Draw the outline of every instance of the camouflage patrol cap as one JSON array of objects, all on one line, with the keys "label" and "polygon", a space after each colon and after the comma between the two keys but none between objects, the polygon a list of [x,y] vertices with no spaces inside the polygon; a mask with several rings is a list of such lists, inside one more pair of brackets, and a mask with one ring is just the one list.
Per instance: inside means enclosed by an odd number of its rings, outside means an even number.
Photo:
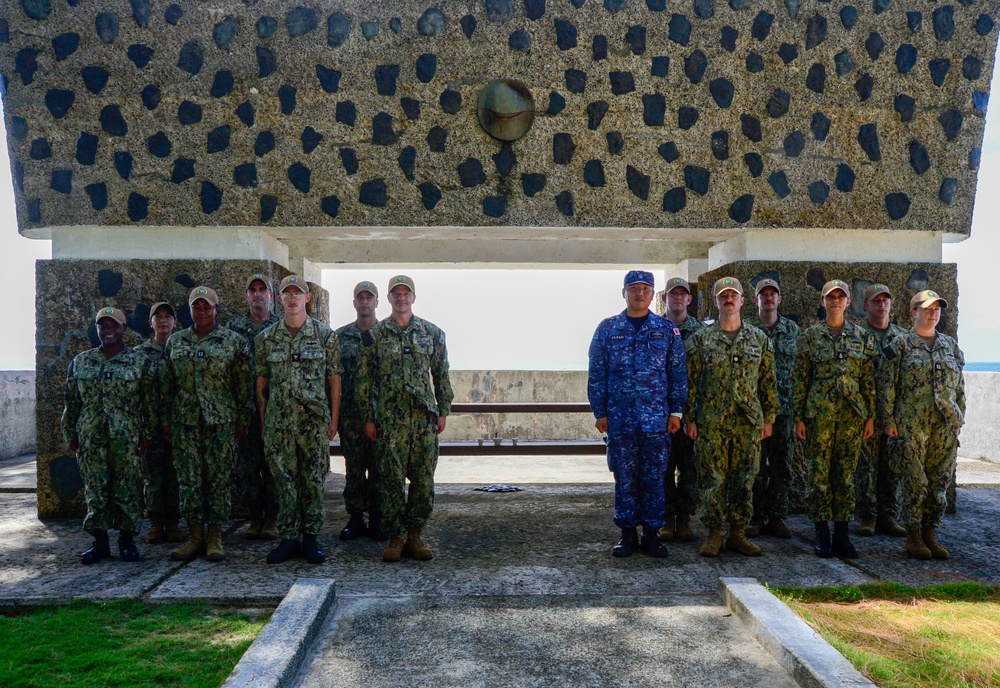
[{"label": "camouflage patrol cap", "polygon": [[290,287],[299,290],[302,294],[309,293],[307,283],[301,276],[295,275],[287,275],[281,282],[279,288],[279,293],[283,293]]},{"label": "camouflage patrol cap", "polygon": [[388,291],[391,292],[394,287],[401,285],[408,287],[415,295],[415,286],[412,278],[405,275],[398,275],[390,279],[388,286]]},{"label": "camouflage patrol cap", "polygon": [[780,295],[781,291],[780,286],[777,281],[767,278],[759,281],[755,288],[755,297],[759,296],[764,289],[769,287],[775,289]]},{"label": "camouflage patrol cap", "polygon": [[869,286],[865,291],[863,301],[867,302],[878,295],[883,294],[891,299],[892,295],[888,286],[880,283],[876,283]]},{"label": "camouflage patrol cap", "polygon": [[217,306],[219,302],[218,296],[214,289],[206,286],[200,286],[193,288],[189,295],[188,302],[189,306],[192,306],[197,300],[202,299],[209,303],[210,305]]},{"label": "camouflage patrol cap", "polygon": [[665,293],[669,293],[674,289],[679,287],[685,290],[689,295],[692,293],[689,282],[679,277],[675,277],[667,280],[665,288]]},{"label": "camouflage patrol cap", "polygon": [[370,292],[374,297],[378,298],[379,294],[376,286],[371,281],[362,281],[355,285],[353,293],[355,297],[362,292]]},{"label": "camouflage patrol cap", "polygon": [[170,315],[176,319],[176,310],[171,304],[167,302],[162,301],[154,304],[150,309],[150,320],[160,308],[166,308],[170,310]]},{"label": "camouflage patrol cap", "polygon": [[948,304],[946,300],[939,296],[935,291],[929,290],[924,290],[911,297],[910,304],[910,309],[914,310],[919,307],[927,308],[936,302],[940,304],[941,308],[947,308]]},{"label": "camouflage patrol cap", "polygon": [[95,317],[95,323],[99,323],[102,318],[110,318],[116,322],[124,325],[126,322],[126,316],[120,309],[113,307],[104,307],[98,311]]},{"label": "camouflage patrol cap", "polygon": [[848,297],[850,293],[847,285],[843,280],[835,279],[825,283],[821,291],[821,299],[825,298],[829,293],[835,290],[841,290]]},{"label": "camouflage patrol cap", "polygon": [[654,277],[651,272],[639,270],[631,270],[626,275],[624,279],[624,286],[627,287],[633,284],[646,284],[650,286],[654,286]]},{"label": "camouflage patrol cap", "polygon": [[734,277],[723,277],[716,281],[713,287],[713,298],[718,297],[722,292],[731,290],[736,292],[742,296],[744,292],[740,281]]},{"label": "camouflage patrol cap", "polygon": [[245,289],[248,290],[254,281],[261,281],[268,290],[273,290],[272,283],[268,275],[261,273],[257,273],[250,276],[247,280]]}]

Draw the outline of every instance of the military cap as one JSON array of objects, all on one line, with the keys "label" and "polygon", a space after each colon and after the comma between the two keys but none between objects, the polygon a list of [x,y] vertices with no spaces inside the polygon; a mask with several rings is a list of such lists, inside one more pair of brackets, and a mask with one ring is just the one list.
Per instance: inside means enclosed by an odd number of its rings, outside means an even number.
[{"label": "military cap", "polygon": [[869,286],[865,291],[863,300],[866,302],[878,295],[883,294],[890,298],[893,298],[891,292],[888,286],[880,283],[876,283]]},{"label": "military cap", "polygon": [[733,277],[723,277],[716,281],[713,287],[713,298],[719,296],[723,291],[731,290],[736,292],[742,296],[744,292],[741,284],[739,280]]},{"label": "military cap", "polygon": [[683,288],[689,295],[692,293],[689,282],[679,277],[675,277],[667,280],[665,290],[666,294],[678,287]]},{"label": "military cap", "polygon": [[780,286],[777,281],[767,278],[759,281],[755,288],[755,297],[759,296],[764,289],[769,287],[775,289],[780,295],[781,291]]},{"label": "military cap", "polygon": [[245,289],[248,290],[254,281],[261,281],[265,286],[269,290],[273,290],[272,282],[268,276],[261,273],[257,273],[250,276],[247,281]]},{"label": "military cap", "polygon": [[376,286],[371,281],[362,281],[355,285],[353,293],[355,297],[362,292],[370,292],[374,297],[378,298],[378,291]]},{"label": "military cap", "polygon": [[412,278],[405,275],[398,275],[390,279],[388,286],[388,291],[391,292],[394,287],[400,285],[407,286],[415,295],[415,287]]},{"label": "military cap", "polygon": [[110,318],[120,324],[126,324],[126,316],[120,309],[113,307],[104,307],[98,311],[95,317],[95,323],[99,323],[100,320],[104,318]]},{"label": "military cap", "polygon": [[287,288],[291,287],[297,289],[302,293],[310,293],[306,281],[301,276],[295,275],[288,275],[280,282],[279,293],[284,293]]},{"label": "military cap", "polygon": [[843,280],[835,279],[825,283],[821,291],[821,299],[826,297],[831,292],[835,290],[841,290],[848,297],[850,293],[847,285]]},{"label": "military cap", "polygon": [[633,284],[639,283],[654,286],[654,278],[652,273],[648,271],[636,270],[631,270],[626,275],[624,279],[624,286],[627,287]]},{"label": "military cap", "polygon": [[176,311],[172,305],[167,302],[162,301],[158,302],[151,307],[149,312],[151,318],[155,315],[158,309],[163,308],[168,308],[170,311],[170,315],[176,319]]},{"label": "military cap", "polygon": [[202,299],[209,303],[210,305],[217,306],[219,302],[218,296],[214,289],[206,286],[196,287],[190,292],[188,301],[189,306],[193,306],[194,302],[200,299]]},{"label": "military cap", "polygon": [[935,291],[929,290],[924,290],[911,297],[910,304],[910,309],[913,310],[919,307],[927,308],[936,302],[940,303],[941,308],[948,308],[948,302],[940,296]]}]

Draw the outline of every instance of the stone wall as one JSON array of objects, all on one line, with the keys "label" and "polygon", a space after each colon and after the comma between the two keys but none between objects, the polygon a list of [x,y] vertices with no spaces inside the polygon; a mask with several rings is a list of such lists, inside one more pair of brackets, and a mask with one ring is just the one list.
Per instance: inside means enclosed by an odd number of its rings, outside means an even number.
[{"label": "stone wall", "polygon": [[[0,66],[19,221],[22,231],[60,225],[411,226],[521,225],[706,228],[763,227],[898,228],[969,233],[997,35],[998,0],[974,2],[742,0],[671,3],[658,0],[469,0],[291,3],[274,0],[198,2],[11,0],[0,5]],[[495,78],[520,79],[535,99],[534,124],[524,138],[503,145],[479,128],[476,102],[482,87]]]},{"label": "stone wall", "polygon": [[0,371],[0,460],[34,453],[36,442],[35,407],[35,371]]},{"label": "stone wall", "polygon": [[1000,374],[988,372],[966,372],[964,376],[966,388],[967,404],[966,423],[960,437],[960,455],[965,458],[980,459],[1000,464]]}]

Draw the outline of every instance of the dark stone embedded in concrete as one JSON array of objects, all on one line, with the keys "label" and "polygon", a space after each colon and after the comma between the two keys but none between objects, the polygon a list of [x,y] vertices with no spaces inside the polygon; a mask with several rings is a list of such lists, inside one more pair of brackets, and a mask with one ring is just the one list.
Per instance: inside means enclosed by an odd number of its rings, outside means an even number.
[{"label": "dark stone embedded in concrete", "polygon": [[92,208],[98,212],[106,208],[108,204],[108,198],[107,187],[104,182],[100,182],[87,185],[84,189],[90,200]]},{"label": "dark stone embedded in concrete", "polygon": [[[609,73],[609,79],[612,93],[615,95],[623,95],[634,91],[635,87],[634,78],[632,72],[621,72],[613,71]],[[569,83],[567,79],[567,87],[569,87]]]},{"label": "dark stone embedded in concrete", "polygon": [[750,4],[751,0],[729,0],[729,4],[730,8],[734,10],[738,10],[742,9]]},{"label": "dark stone embedded in concrete", "polygon": [[872,61],[877,61],[886,46],[880,34],[876,32],[872,32],[866,41],[865,45],[867,53]]},{"label": "dark stone embedded in concrete", "polygon": [[584,168],[584,179],[587,184],[592,187],[603,187],[606,182],[603,166],[602,162],[598,159],[591,159],[586,162]]},{"label": "dark stone embedded in concrete", "polygon": [[249,101],[245,101],[238,106],[234,112],[238,118],[245,126],[250,127],[254,126],[256,115],[256,111]]},{"label": "dark stone embedded in concrete", "polygon": [[29,151],[29,157],[33,160],[42,160],[51,157],[52,152],[50,143],[44,138],[38,138],[32,141]]},{"label": "dark stone embedded in concrete", "polygon": [[359,163],[354,149],[346,147],[338,149],[339,158],[340,157],[342,166],[348,176],[353,175],[359,171]]},{"label": "dark stone embedded in concrete", "polygon": [[556,39],[557,47],[563,51],[569,50],[577,46],[577,29],[570,21],[563,19],[555,19],[554,24],[556,32]]},{"label": "dark stone embedded in concrete", "polygon": [[811,50],[826,40],[827,34],[827,21],[825,17],[817,13],[810,17],[807,23],[806,40],[805,49]]},{"label": "dark stone embedded in concrete", "polygon": [[501,217],[506,213],[507,207],[507,200],[505,196],[497,195],[483,198],[482,203],[483,214],[489,217],[497,218]]},{"label": "dark stone embedded in concrete", "polygon": [[989,97],[989,94],[978,90],[973,92],[972,101],[973,107],[980,115],[985,117],[987,109]]},{"label": "dark stone embedded in concrete", "polygon": [[72,170],[52,170],[50,178],[50,188],[55,191],[61,193],[68,194],[72,192],[72,180],[73,174]]},{"label": "dark stone embedded in concrete", "polygon": [[763,58],[759,53],[751,51],[746,57],[745,62],[746,70],[751,73],[759,73],[764,71],[765,65]]},{"label": "dark stone embedded in concrete", "polygon": [[[376,66],[374,75],[376,84],[377,94],[384,96],[394,96],[396,92],[396,81],[400,72],[400,67],[396,64],[390,65],[380,65]],[[418,77],[419,75],[419,64],[418,66]]]},{"label": "dark stone embedded in concrete", "polygon": [[685,187],[703,196],[709,191],[710,171],[703,167],[690,165],[684,167]]},{"label": "dark stone embedded in concrete", "polygon": [[646,30],[644,26],[638,25],[633,25],[628,28],[625,35],[625,42],[630,46],[631,52],[635,55],[640,56],[644,54],[646,50]]},{"label": "dark stone embedded in concrete", "polygon": [[262,16],[256,21],[255,28],[258,36],[262,39],[268,39],[273,37],[276,33],[278,24],[275,18],[268,16]]},{"label": "dark stone embedded in concrete", "polygon": [[119,29],[119,24],[117,15],[111,12],[100,12],[95,19],[95,28],[98,38],[103,42],[107,44],[113,43],[117,38]]},{"label": "dark stone embedded in concrete", "polygon": [[954,178],[944,178],[941,183],[938,196],[942,203],[950,205],[953,203],[957,190],[958,184],[958,180]]},{"label": "dark stone embedded in concrete", "polygon": [[610,131],[612,132],[607,132],[606,137],[609,153],[613,155],[618,155],[622,154],[624,147],[624,138],[620,131]]},{"label": "dark stone embedded in concrete", "polygon": [[727,131],[715,131],[711,136],[711,146],[713,157],[721,161],[729,158],[729,136]]},{"label": "dark stone embedded in concrete", "polygon": [[393,120],[392,116],[385,112],[379,112],[372,120],[372,143],[379,145],[392,145],[396,143],[398,139],[398,135],[393,128]]},{"label": "dark stone embedded in concrete", "polygon": [[24,85],[29,85],[33,82],[35,74],[38,68],[37,57],[39,52],[36,48],[30,47],[19,50],[15,58],[15,70],[19,75]]},{"label": "dark stone embedded in concrete", "polygon": [[278,95],[282,114],[286,116],[291,116],[297,106],[297,89],[293,86],[287,84],[280,87],[278,91]]},{"label": "dark stone embedded in concrete", "polygon": [[257,157],[262,157],[273,150],[276,145],[275,137],[271,131],[264,131],[259,133],[256,139],[254,147],[254,152]]},{"label": "dark stone embedded in concrete", "polygon": [[121,178],[126,181],[130,180],[134,160],[132,155],[127,151],[115,151],[114,156],[114,164],[116,171]]},{"label": "dark stone embedded in concrete", "polygon": [[185,125],[190,125],[200,122],[202,118],[202,110],[201,106],[185,99],[178,107],[178,112],[177,117],[180,124]]},{"label": "dark stone embedded in concrete", "polygon": [[911,97],[905,94],[900,94],[896,96],[894,103],[894,109],[900,116],[902,122],[909,122],[914,118],[915,104],[915,100]]},{"label": "dark stone embedded in concrete", "polygon": [[787,65],[797,59],[799,55],[797,46],[786,43],[782,43],[778,50],[778,53],[784,64]]},{"label": "dark stone embedded in concrete", "polygon": [[828,135],[830,129],[831,123],[830,119],[822,112],[815,112],[811,122],[811,130],[815,139],[819,141],[825,141]]},{"label": "dark stone embedded in concrete", "polygon": [[784,3],[789,17],[794,18],[797,16],[800,6],[801,8],[802,0],[785,0]]},{"label": "dark stone embedded in concrete", "polygon": [[981,14],[977,19],[974,28],[980,36],[985,36],[995,27],[995,21],[988,14]]},{"label": "dark stone embedded in concrete", "polygon": [[220,70],[216,72],[210,92],[213,97],[218,98],[224,97],[232,91],[234,84],[234,78],[231,70]]},{"label": "dark stone embedded in concrete", "polygon": [[487,19],[491,21],[507,21],[512,15],[511,0],[485,0],[485,9]]},{"label": "dark stone embedded in concrete", "polygon": [[981,162],[981,157],[982,153],[981,148],[975,147],[970,151],[969,156],[969,166],[970,170],[978,170],[979,166]]},{"label": "dark stone embedded in concrete", "polygon": [[920,31],[922,27],[922,13],[919,11],[906,11],[908,29],[909,28],[912,34]]},{"label": "dark stone embedded in concrete", "polygon": [[375,21],[365,21],[361,23],[361,28],[362,34],[366,40],[370,41],[379,33],[379,24]]},{"label": "dark stone embedded in concrete", "polygon": [[153,48],[143,44],[132,44],[127,50],[127,56],[137,68],[142,69],[150,62],[154,54]]},{"label": "dark stone embedded in concrete", "polygon": [[918,52],[916,48],[909,44],[901,44],[897,50],[895,60],[897,70],[901,73],[907,73],[915,66],[918,56]]},{"label": "dark stone embedded in concrete", "polygon": [[311,186],[311,170],[299,161],[289,166],[287,170],[287,176],[294,188],[304,193],[308,193]]},{"label": "dark stone embedded in concrete", "polygon": [[909,143],[909,159],[911,166],[918,175],[922,174],[928,170],[931,166],[929,155],[926,149],[918,140],[914,139]]},{"label": "dark stone embedded in concrete", "polygon": [[22,141],[27,136],[29,128],[27,122],[24,118],[17,116],[12,116],[8,131],[15,140]]},{"label": "dark stone embedded in concrete", "polygon": [[933,13],[933,24],[936,38],[940,41],[950,40],[955,31],[954,8],[949,5],[945,5],[936,9]]},{"label": "dark stone embedded in concrete", "polygon": [[304,154],[309,154],[321,143],[324,137],[321,133],[317,132],[312,126],[306,126],[301,135],[301,141]]},{"label": "dark stone embedded in concrete", "polygon": [[545,187],[547,179],[545,174],[539,173],[526,173],[521,176],[522,189],[526,196],[533,197],[542,191]]},{"label": "dark stone embedded in concrete", "polygon": [[762,10],[758,13],[753,22],[751,28],[751,36],[758,41],[763,41],[769,36],[774,19],[774,15]]},{"label": "dark stone embedded in concrete", "polygon": [[335,108],[335,120],[348,126],[353,127],[356,121],[356,108],[353,102],[348,100],[338,102]]},{"label": "dark stone embedded in concrete", "polygon": [[881,160],[880,145],[876,124],[865,124],[860,127],[857,137],[857,141],[870,160],[874,162]]},{"label": "dark stone embedded in concrete", "polygon": [[210,131],[207,137],[207,142],[206,147],[207,153],[211,154],[223,151],[229,147],[231,134],[231,127],[228,125],[223,125]]},{"label": "dark stone embedded in concrete", "polygon": [[681,129],[686,130],[694,126],[697,122],[700,114],[696,108],[685,106],[683,106],[678,109],[678,125]]},{"label": "dark stone embedded in concrete", "polygon": [[75,53],[79,46],[80,38],[79,34],[74,32],[69,32],[52,39],[51,43],[56,61],[61,61]]},{"label": "dark stone embedded in concrete", "polygon": [[397,158],[397,162],[400,168],[407,180],[411,181],[415,180],[414,174],[416,158],[417,153],[415,147],[411,146],[406,146]]},{"label": "dark stone embedded in concrete", "polygon": [[571,135],[567,133],[560,132],[553,135],[553,159],[556,164],[570,164],[576,149],[575,144]]},{"label": "dark stone embedded in concrete", "polygon": [[850,31],[857,23],[859,16],[857,8],[851,5],[847,5],[841,9],[839,17],[840,15],[841,22],[846,31]]},{"label": "dark stone embedded in concrete", "polygon": [[736,47],[736,41],[739,35],[737,30],[730,26],[724,26],[720,31],[720,44],[727,52],[731,53],[735,51]]},{"label": "dark stone embedded in concrete", "polygon": [[433,126],[429,132],[426,138],[429,148],[433,152],[445,152],[448,131],[438,126]]},{"label": "dark stone embedded in concrete", "polygon": [[148,198],[145,196],[136,192],[129,193],[127,201],[127,210],[130,221],[137,222],[144,220],[148,215]]},{"label": "dark stone embedded in concrete", "polygon": [[195,160],[187,158],[176,158],[174,162],[172,170],[171,182],[175,184],[180,184],[195,176]]},{"label": "dark stone embedded in concrete", "polygon": [[227,17],[213,27],[213,40],[220,49],[226,50],[236,37],[240,24],[239,20],[233,17]]},{"label": "dark stone embedded in concrete", "polygon": [[652,94],[645,94],[642,96],[643,110],[643,121],[646,126],[663,126],[664,124],[666,109],[666,100],[664,95],[657,93]]},{"label": "dark stone embedded in concrete", "polygon": [[957,109],[951,108],[941,114],[939,118],[939,122],[945,135],[948,140],[953,141],[957,136],[963,124],[964,119],[961,113]]},{"label": "dark stone embedded in concrete", "polygon": [[912,270],[904,286],[909,290],[916,291],[921,291],[928,288],[930,279],[928,273],[920,267]]},{"label": "dark stone embedded in concrete", "polygon": [[339,213],[340,201],[339,197],[335,195],[328,195],[330,196],[323,197],[320,202],[320,206],[323,213],[333,218],[337,217]]},{"label": "dark stone embedded in concrete", "polygon": [[[417,59],[415,65],[417,79],[423,83],[428,83],[435,77],[437,66],[437,55],[429,53],[423,53]],[[393,91],[395,88],[395,79],[398,75],[399,71],[398,66],[396,66],[395,74],[392,75],[393,87]]]},{"label": "dark stone embedded in concrete", "polygon": [[362,183],[359,190],[359,200],[363,205],[367,205],[373,207],[385,207],[388,203],[388,196],[386,182],[381,178],[376,178]]},{"label": "dark stone embedded in concrete", "polygon": [[744,155],[744,162],[753,178],[760,177],[764,169],[763,160],[760,154],[751,152]]},{"label": "dark stone embedded in concrete", "polygon": [[754,142],[760,142],[762,139],[762,134],[761,125],[759,119],[749,114],[743,113],[740,118],[741,122],[741,130],[745,137]]},{"label": "dark stone embedded in concrete", "polygon": [[401,107],[406,117],[411,121],[419,119],[420,115],[421,107],[420,101],[414,99],[403,97],[400,101]]},{"label": "dark stone embedded in concrete", "polygon": [[75,94],[72,90],[56,89],[52,89],[46,92],[44,99],[47,109],[54,119],[61,119],[65,117],[75,100]]},{"label": "dark stone embedded in concrete", "polygon": [[276,196],[266,194],[261,196],[259,206],[259,211],[260,221],[265,224],[269,222],[273,217],[277,209],[278,199]]},{"label": "dark stone embedded in concrete", "polygon": [[442,109],[445,113],[454,115],[460,111],[462,104],[462,94],[458,91],[449,89],[444,91],[439,98],[439,103]]},{"label": "dark stone embedded in concrete", "polygon": [[[467,39],[470,39],[475,31],[477,26],[477,20],[473,15],[469,14],[462,17],[460,21],[460,25]],[[400,31],[396,31],[396,33],[400,33]]]},{"label": "dark stone embedded in concrete", "polygon": [[680,156],[679,150],[673,141],[662,143],[657,149],[659,154],[667,163],[671,163],[678,159]]},{"label": "dark stone embedded in concrete", "polygon": [[258,66],[258,78],[264,79],[274,73],[277,69],[277,61],[273,53],[267,48],[258,45],[255,50]]},{"label": "dark stone embedded in concrete", "polygon": [[550,115],[557,115],[565,108],[566,104],[564,97],[557,92],[551,91],[549,95],[549,105],[546,112]]},{"label": "dark stone embedded in concrete", "polygon": [[595,61],[600,61],[607,58],[608,50],[608,44],[606,36],[598,34],[594,36],[592,43],[592,59]]},{"label": "dark stone embedded in concrete", "polygon": [[701,19],[710,19],[714,14],[713,0],[693,0],[693,8],[696,16]]},{"label": "dark stone embedded in concrete", "polygon": [[143,105],[146,109],[151,111],[157,108],[161,100],[161,93],[159,88],[152,84],[148,84],[141,90],[140,97]]},{"label": "dark stone embedded in concrete", "polygon": [[893,220],[899,220],[903,218],[908,214],[910,207],[910,200],[905,193],[898,192],[896,193],[891,193],[885,196],[885,204],[888,215]]},{"label": "dark stone embedded in concrete", "polygon": [[478,159],[470,157],[462,163],[458,165],[457,169],[460,179],[462,187],[467,188],[471,188],[479,185],[485,183],[486,177],[484,169],[481,163]]},{"label": "dark stone embedded in concrete", "polygon": [[93,134],[86,132],[81,132],[80,136],[77,141],[76,152],[76,161],[81,165],[87,166],[93,165],[95,161],[99,143],[99,137]]},{"label": "dark stone embedded in concrete", "polygon": [[974,56],[970,55],[963,59],[963,74],[966,79],[970,81],[974,81],[980,78],[982,71],[982,61]]},{"label": "dark stone embedded in concrete", "polygon": [[892,0],[873,0],[873,7],[875,14],[880,14],[889,8]]},{"label": "dark stone embedded in concrete", "polygon": [[643,173],[631,165],[627,165],[626,172],[626,180],[628,188],[635,196],[642,200],[647,200],[650,188],[650,176]]},{"label": "dark stone embedded in concrete", "polygon": [[21,6],[26,15],[33,20],[42,20],[48,18],[51,11],[51,0],[21,0]]},{"label": "dark stone embedded in concrete", "polygon": [[838,76],[845,76],[855,69],[855,65],[849,50],[844,50],[834,56],[834,59]]},{"label": "dark stone embedded in concrete", "polygon": [[827,199],[829,194],[830,188],[828,184],[820,180],[811,183],[808,188],[809,197],[812,202],[818,205],[823,204]]},{"label": "dark stone embedded in concrete", "polygon": [[96,65],[88,65],[81,70],[81,75],[83,79],[85,86],[89,92],[95,95],[99,94],[104,88],[108,81],[109,75],[105,69]]},{"label": "dark stone embedded in concrete", "polygon": [[730,207],[728,213],[729,217],[735,222],[742,224],[748,222],[751,218],[755,198],[753,194],[744,194],[735,200]]},{"label": "dark stone embedded in concrete", "polygon": [[819,94],[823,94],[825,87],[826,73],[825,66],[821,63],[814,63],[808,71],[806,79],[806,87]]},{"label": "dark stone embedded in concrete", "polygon": [[783,147],[785,155],[789,157],[796,157],[803,151],[805,144],[805,140],[804,136],[800,131],[796,130],[788,134],[783,141]]},{"label": "dark stone embedded in concrete", "polygon": [[172,151],[172,144],[167,135],[163,131],[159,131],[147,138],[147,149],[152,156],[159,158],[164,158],[169,156]]},{"label": "dark stone embedded in concrete", "polygon": [[703,78],[708,65],[708,59],[701,50],[697,49],[684,59],[684,71],[686,75],[692,83],[696,84],[700,83]]},{"label": "dark stone embedded in concrete", "polygon": [[335,69],[330,69],[318,64],[315,67],[317,77],[324,92],[329,93],[336,93],[339,89],[339,83],[343,74]]},{"label": "dark stone embedded in concrete", "polygon": [[672,213],[676,213],[682,210],[686,207],[686,191],[685,187],[675,187],[665,192],[662,202],[662,210]]},{"label": "dark stone embedded in concrete", "polygon": [[574,202],[574,196],[569,190],[565,190],[556,195],[555,202],[557,209],[561,214],[567,217],[573,217],[575,213]]},{"label": "dark stone embedded in concrete", "polygon": [[294,38],[301,36],[315,29],[318,25],[317,11],[313,8],[309,8],[298,6],[286,14],[285,21],[286,28],[290,36]]},{"label": "dark stone embedded in concrete", "polygon": [[128,126],[124,118],[118,105],[106,105],[101,111],[99,118],[102,128],[106,133],[112,136],[125,136],[128,132]]},{"label": "dark stone embedded in concrete", "polygon": [[711,81],[709,85],[709,91],[718,106],[723,108],[727,108],[731,106],[735,90],[734,85],[727,79],[721,77]]},{"label": "dark stone embedded in concrete", "polygon": [[856,176],[852,168],[845,163],[838,164],[835,180],[835,186],[839,191],[846,192],[852,192],[853,190]]},{"label": "dark stone embedded in concrete", "polygon": [[436,8],[430,8],[422,14],[417,23],[417,29],[419,34],[423,36],[436,36],[442,33],[444,29],[444,16],[440,9]]},{"label": "dark stone embedded in concrete", "polygon": [[200,71],[204,62],[204,57],[203,50],[199,44],[195,42],[187,42],[181,47],[176,67],[193,75],[197,75]]},{"label": "dark stone embedded in concrete", "polygon": [[874,80],[871,74],[867,73],[864,73],[859,76],[854,85],[854,88],[861,102],[865,102],[870,97],[874,87]]},{"label": "dark stone embedded in concrete", "polygon": [[506,177],[511,173],[517,162],[512,143],[508,141],[504,141],[499,152],[491,156],[498,174],[502,177]]},{"label": "dark stone embedded in concrete", "polygon": [[772,171],[766,181],[780,198],[786,198],[791,192],[788,182],[786,173],[782,170]]},{"label": "dark stone embedded in concrete", "polygon": [[778,89],[773,92],[766,105],[767,112],[771,118],[779,118],[787,113],[790,105],[790,94],[782,90]]},{"label": "dark stone embedded in concrete", "polygon": [[430,182],[423,182],[418,187],[421,193],[422,203],[426,210],[433,210],[442,197],[442,192],[437,186]]},{"label": "dark stone embedded in concrete", "polygon": [[33,198],[28,203],[28,217],[30,222],[37,223],[41,223],[41,199],[37,198]]},{"label": "dark stone embedded in concrete", "polygon": [[123,274],[109,269],[103,269],[98,272],[97,278],[98,288],[101,295],[106,298],[110,298],[116,296],[120,291],[123,285]]},{"label": "dark stone embedded in concrete", "polygon": [[524,0],[525,16],[532,21],[539,19],[545,14],[546,8],[546,0]]},{"label": "dark stone embedded in concrete", "polygon": [[571,68],[566,70],[564,74],[566,89],[572,93],[583,93],[586,87],[586,80],[587,76],[585,72],[581,70]]},{"label": "dark stone embedded in concrete", "polygon": [[234,168],[233,175],[233,179],[234,183],[243,188],[256,188],[257,184],[257,168],[255,163],[245,163]]},{"label": "dark stone embedded in concrete", "polygon": [[344,43],[350,34],[351,30],[351,25],[347,18],[340,12],[334,12],[327,18],[327,42],[330,48],[338,48]]}]

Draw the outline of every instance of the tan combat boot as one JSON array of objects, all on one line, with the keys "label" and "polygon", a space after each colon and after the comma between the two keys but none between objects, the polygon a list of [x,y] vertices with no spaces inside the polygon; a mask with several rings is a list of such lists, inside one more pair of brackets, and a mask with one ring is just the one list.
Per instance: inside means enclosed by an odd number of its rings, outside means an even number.
[{"label": "tan combat boot", "polygon": [[178,525],[179,515],[175,513],[168,513],[165,518],[165,537],[167,541],[172,543],[185,541],[185,537],[183,532]]},{"label": "tan combat boot", "polygon": [[402,553],[404,546],[404,536],[401,534],[396,534],[391,536],[389,543],[383,552],[382,558],[384,562],[399,562],[402,557]]},{"label": "tan combat boot", "polygon": [[177,561],[190,561],[205,551],[205,544],[203,526],[202,522],[189,522],[189,534],[187,542],[183,545],[173,550],[170,555],[171,559]]},{"label": "tan combat boot", "polygon": [[225,552],[222,546],[222,524],[210,524],[207,526],[206,547],[206,557],[209,561],[218,562],[225,559]]},{"label": "tan combat boot", "polygon": [[250,525],[242,532],[242,538],[250,540],[255,540],[260,539],[261,530],[263,526],[263,520],[262,516],[258,514],[251,515]]},{"label": "tan combat boot", "polygon": [[723,528],[720,526],[710,528],[708,537],[700,548],[699,552],[701,556],[708,557],[717,557],[723,545]]},{"label": "tan combat boot", "polygon": [[728,537],[725,544],[727,549],[735,551],[748,556],[760,556],[762,553],[761,548],[748,540],[745,533],[745,526],[737,524],[731,524]]},{"label": "tan combat boot", "polygon": [[932,558],[931,550],[923,543],[922,535],[920,530],[913,529],[907,530],[907,534],[905,547],[908,554],[915,559],[924,560],[928,560]]},{"label": "tan combat boot", "polygon": [[262,527],[259,533],[259,538],[262,540],[274,540],[278,538],[279,534],[276,521],[276,517],[272,515],[273,516],[266,516]]},{"label": "tan combat boot", "polygon": [[418,561],[427,561],[433,558],[432,550],[421,540],[421,528],[409,528],[407,536],[404,551]]},{"label": "tan combat boot", "polygon": [[921,532],[921,537],[924,544],[929,550],[934,559],[945,560],[949,559],[949,555],[948,550],[943,547],[936,541],[935,530],[935,526],[929,525],[923,525]]},{"label": "tan combat boot", "polygon": [[669,542],[674,540],[674,531],[675,517],[669,514],[666,518],[666,522],[664,526],[657,531],[658,539],[663,542]]},{"label": "tan combat boot", "polygon": [[763,529],[764,525],[764,521],[763,517],[754,516],[751,520],[749,524],[745,527],[743,532],[746,537],[757,537]]},{"label": "tan combat boot", "polygon": [[691,518],[690,514],[678,514],[676,521],[676,536],[678,541],[687,542],[693,542],[695,539],[695,535],[691,527]]},{"label": "tan combat boot", "polygon": [[878,533],[898,537],[902,537],[906,535],[906,531],[890,514],[881,514],[876,518],[875,531]]},{"label": "tan combat boot", "polygon": [[858,529],[858,534],[862,536],[872,536],[875,534],[876,524],[876,519],[872,517],[867,517],[862,519]]},{"label": "tan combat boot", "polygon": [[144,539],[146,543],[153,544],[158,544],[163,542],[164,538],[164,520],[161,514],[150,514],[151,526]]}]

